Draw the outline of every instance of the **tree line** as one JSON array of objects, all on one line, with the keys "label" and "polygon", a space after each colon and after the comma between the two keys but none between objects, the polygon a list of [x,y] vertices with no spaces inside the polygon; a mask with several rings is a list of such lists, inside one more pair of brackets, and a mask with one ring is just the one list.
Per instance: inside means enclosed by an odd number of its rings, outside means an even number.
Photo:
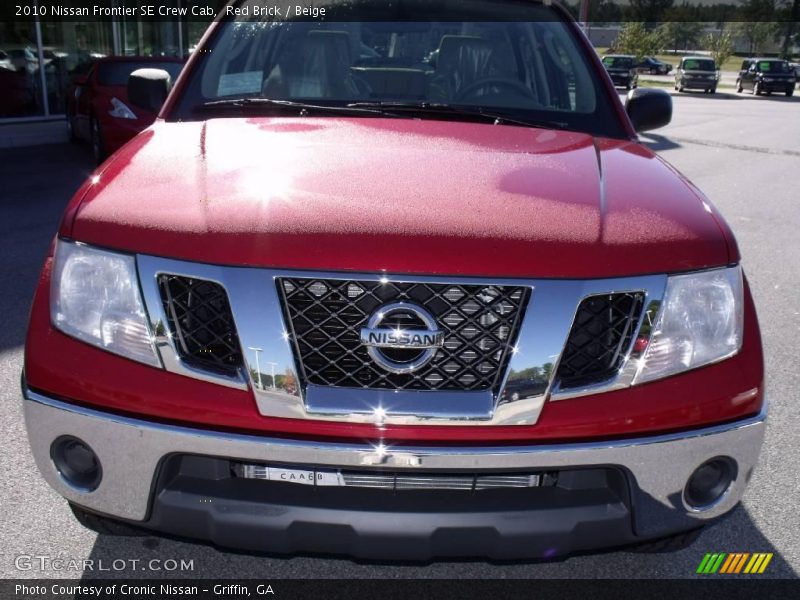
[{"label": "tree line", "polygon": [[[680,3],[673,0],[589,0],[588,20],[593,24],[614,23],[633,21],[654,24],[672,21],[683,22],[687,21],[720,24],[728,22],[800,22],[800,0],[725,0],[712,4],[702,0],[684,0]],[[567,0],[576,18],[579,14],[580,0]]]},{"label": "tree line", "polygon": [[[673,0],[630,0],[618,2],[614,0],[589,0],[588,20],[593,26],[614,23],[624,24],[615,50],[643,57],[667,49],[674,50],[704,48],[721,57],[723,62],[732,52],[734,38],[741,36],[747,41],[749,55],[758,55],[769,41],[781,41],[781,54],[789,59],[792,46],[800,42],[800,0],[744,0],[714,4],[694,4],[686,0],[679,5]],[[718,33],[706,34],[708,27],[716,28]],[[579,3],[572,8],[578,14]]]}]

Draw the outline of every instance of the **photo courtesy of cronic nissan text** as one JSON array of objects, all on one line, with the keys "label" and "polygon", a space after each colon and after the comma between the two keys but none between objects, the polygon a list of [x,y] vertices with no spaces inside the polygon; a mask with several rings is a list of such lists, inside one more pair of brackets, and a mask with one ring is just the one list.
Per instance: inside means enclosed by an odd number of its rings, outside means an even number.
[{"label": "photo courtesy of cronic nissan text", "polygon": [[324,598],[329,599],[793,598],[800,590],[800,0],[3,0],[0,4],[0,412],[0,600]]}]

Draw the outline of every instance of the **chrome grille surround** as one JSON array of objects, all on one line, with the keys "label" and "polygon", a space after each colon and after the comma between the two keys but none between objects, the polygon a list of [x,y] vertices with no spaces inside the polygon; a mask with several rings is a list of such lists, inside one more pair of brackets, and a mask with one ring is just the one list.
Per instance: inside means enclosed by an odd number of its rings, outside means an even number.
[{"label": "chrome grille surround", "polygon": [[[643,293],[643,309],[631,336],[649,338],[651,323],[655,323],[666,286],[667,275],[657,275],[585,280],[557,280],[436,276],[390,276],[385,274],[288,271],[284,269],[220,266],[140,255],[136,257],[141,287],[156,347],[166,370],[200,380],[252,392],[260,415],[271,417],[392,425],[530,425],[536,423],[545,402],[597,394],[630,387],[639,368],[639,356],[631,343],[614,375],[605,381],[565,388],[555,375],[579,306],[585,298],[598,294]],[[409,390],[340,388],[310,384],[301,386],[288,330],[283,315],[277,280],[297,277],[309,279],[433,284],[524,287],[531,291],[513,351],[495,390]],[[215,282],[226,289],[245,364],[233,375],[201,369],[183,359],[168,326],[157,280],[161,273]]]},{"label": "chrome grille surround", "polygon": [[[400,390],[447,390],[451,391],[490,390],[497,392],[519,330],[519,326],[529,295],[529,288],[518,286],[454,285],[443,283],[321,279],[292,277],[277,279],[291,341],[295,348],[302,386],[307,383],[322,386]],[[429,363],[411,373],[393,373],[383,369],[372,359],[367,347],[362,344],[359,333],[375,311],[394,303],[413,303],[431,314],[445,333],[444,343]]]}]

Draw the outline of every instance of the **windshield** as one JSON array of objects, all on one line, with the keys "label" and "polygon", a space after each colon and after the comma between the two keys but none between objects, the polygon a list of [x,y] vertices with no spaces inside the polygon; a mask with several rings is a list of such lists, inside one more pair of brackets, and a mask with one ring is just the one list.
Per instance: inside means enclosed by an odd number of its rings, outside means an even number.
[{"label": "windshield", "polygon": [[758,70],[762,72],[779,73],[789,73],[790,71],[788,63],[783,61],[758,61]]},{"label": "windshield", "polygon": [[99,84],[103,86],[127,86],[129,75],[138,69],[147,68],[166,70],[170,75],[173,81],[177,78],[183,65],[177,62],[163,61],[165,62],[149,61],[144,61],[140,62],[132,61],[119,61],[117,62],[103,62],[98,65],[98,70],[97,79]]},{"label": "windshield", "polygon": [[[185,91],[170,119],[206,119],[208,104],[233,99],[263,99],[311,103],[321,106],[412,104],[416,106],[481,109],[519,121],[557,122],[561,127],[621,138],[626,135],[572,27],[552,9],[536,4],[508,0],[500,2],[454,0],[434,2],[413,2],[413,13],[403,9],[407,2],[378,3],[373,0],[365,10],[370,18],[350,20],[361,15],[349,2],[329,2],[326,7],[339,4],[350,7],[346,21],[292,20],[263,21],[242,17],[222,22],[210,44],[194,68]],[[480,21],[480,17],[497,15],[506,6],[530,20]],[[454,20],[464,5],[470,5],[472,20]],[[434,118],[458,119],[457,111],[439,111]],[[250,103],[251,110],[275,110],[273,105]],[[387,20],[412,13],[416,21]],[[403,112],[401,116],[416,117],[421,115]]]},{"label": "windshield", "polygon": [[714,60],[696,59],[686,59],[683,64],[683,69],[686,70],[711,71],[716,71],[716,66]]},{"label": "windshield", "polygon": [[633,59],[629,57],[621,57],[607,56],[602,59],[603,64],[607,67],[613,68],[628,69],[633,68]]}]

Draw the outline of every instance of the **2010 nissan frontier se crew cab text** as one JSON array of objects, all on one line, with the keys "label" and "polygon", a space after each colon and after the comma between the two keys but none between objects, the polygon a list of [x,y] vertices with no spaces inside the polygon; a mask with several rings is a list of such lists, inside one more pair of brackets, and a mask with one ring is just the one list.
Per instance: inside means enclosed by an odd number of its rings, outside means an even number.
[{"label": "2010 nissan frontier se crew cab text", "polygon": [[30,316],[23,378],[24,408],[31,448],[44,479],[67,500],[81,523],[103,532],[157,531],[250,551],[333,553],[376,559],[428,560],[437,557],[542,558],[607,547],[676,548],[690,543],[701,526],[735,508],[755,467],[765,431],[764,368],[756,313],[732,232],[713,205],[683,176],[639,142],[636,133],[669,123],[672,100],[661,90],[633,89],[624,106],[579,25],[557,3],[520,0],[352,2],[326,2],[326,20],[223,17],[212,24],[174,86],[165,71],[137,70],[128,81],[132,104],[160,111],[159,119],[100,166],[69,203],[41,276]]}]

